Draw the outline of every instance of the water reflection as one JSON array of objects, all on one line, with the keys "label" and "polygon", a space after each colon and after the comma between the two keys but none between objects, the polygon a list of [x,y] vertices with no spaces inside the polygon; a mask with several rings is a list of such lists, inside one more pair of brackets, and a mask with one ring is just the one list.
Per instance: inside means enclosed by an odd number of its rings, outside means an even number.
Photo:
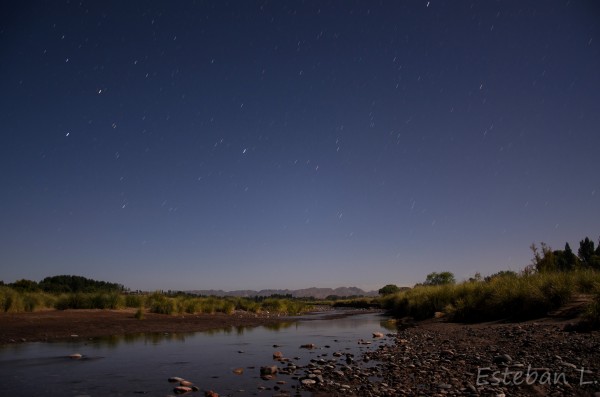
[{"label": "water reflection", "polygon": [[380,326],[385,329],[389,331],[395,332],[398,328],[398,324],[396,319],[388,318],[390,319],[382,319],[380,322]]},{"label": "water reflection", "polygon": [[187,339],[203,335],[208,336],[229,335],[242,336],[250,331],[258,328],[274,332],[278,332],[293,327],[298,321],[288,321],[268,324],[259,327],[253,326],[231,326],[203,331],[195,332],[167,333],[136,333],[121,335],[115,335],[93,338],[85,344],[92,344],[98,346],[105,346],[111,348],[116,348],[121,344],[129,345],[138,343],[149,344],[157,344],[167,342],[175,342],[184,343]]},{"label": "water reflection", "polygon": [[[193,381],[203,388],[216,390],[221,395],[242,395],[257,394],[259,386],[274,387],[260,379],[260,366],[272,365],[274,346],[299,365],[306,365],[317,356],[330,356],[335,350],[357,354],[377,348],[384,340],[371,339],[373,332],[389,332],[396,325],[376,313],[350,316],[297,318],[292,320],[260,327],[229,327],[205,332],[137,334],[100,338],[83,342],[77,341],[12,345],[0,349],[0,372],[2,380],[0,389],[7,395],[43,395],[47,397],[71,395],[128,395],[140,390],[149,395],[166,395],[173,390],[167,379],[172,376],[179,376]],[[74,353],[82,353],[83,359],[73,360],[66,357]],[[281,375],[289,387],[297,381]],[[373,341],[371,345],[356,344],[361,339]],[[316,349],[300,349],[304,344],[314,344]],[[234,368],[244,368],[243,375],[235,375]]]}]

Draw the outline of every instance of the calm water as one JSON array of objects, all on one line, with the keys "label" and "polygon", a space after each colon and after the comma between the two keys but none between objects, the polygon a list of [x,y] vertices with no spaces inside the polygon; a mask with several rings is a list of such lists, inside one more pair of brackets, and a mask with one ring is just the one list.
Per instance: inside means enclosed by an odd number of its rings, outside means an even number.
[{"label": "calm water", "polygon": [[[273,388],[277,379],[288,382],[280,388],[295,393],[291,386],[298,383],[289,376],[279,374],[276,380],[265,381],[260,378],[259,367],[278,363],[272,360],[273,351],[280,351],[298,365],[305,365],[318,356],[329,360],[336,351],[359,353],[368,349],[376,349],[383,341],[372,340],[372,332],[389,332],[387,317],[371,313],[331,319],[320,315],[302,317],[275,327],[233,328],[215,331],[184,334],[147,334],[124,337],[113,337],[84,342],[34,343],[0,347],[0,396],[132,396],[139,395],[162,396],[173,394],[173,384],[166,382],[169,377],[178,376],[194,382],[201,390],[214,390],[221,395],[272,395],[278,393]],[[85,357],[80,360],[68,359],[68,354],[79,353]],[[300,345],[312,343],[318,347],[313,350],[301,349]],[[366,347],[357,343],[360,338],[374,342]],[[243,375],[234,375],[232,370],[241,367],[245,369]],[[258,390],[262,386],[268,390]]]}]

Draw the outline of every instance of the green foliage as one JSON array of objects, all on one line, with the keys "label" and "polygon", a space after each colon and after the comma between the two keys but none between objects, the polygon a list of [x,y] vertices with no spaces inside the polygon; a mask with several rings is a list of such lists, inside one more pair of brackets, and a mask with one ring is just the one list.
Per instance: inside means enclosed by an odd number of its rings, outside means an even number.
[{"label": "green foliage", "polygon": [[532,266],[535,271],[540,272],[570,271],[576,269],[593,269],[600,270],[600,249],[594,249],[594,242],[587,237],[580,241],[580,246],[578,250],[578,255],[574,254],[569,244],[566,242],[564,250],[553,250],[545,243],[541,242],[541,252],[534,243],[530,247],[533,253]]},{"label": "green foliage", "polygon": [[151,294],[146,301],[146,305],[149,309],[150,312],[155,313],[162,314],[166,314],[170,315],[174,313],[176,308],[175,300],[157,292]]},{"label": "green foliage", "polygon": [[[376,308],[380,308],[380,304],[378,300],[373,298],[365,297],[360,298],[346,299],[335,301],[332,306],[335,307],[354,308],[363,309]],[[393,295],[389,294],[385,296]]]},{"label": "green foliage", "polygon": [[40,290],[39,286],[37,282],[30,280],[22,279],[8,285],[10,286],[10,287],[20,292],[36,292]]},{"label": "green foliage", "polygon": [[144,306],[144,302],[145,300],[143,295],[136,295],[126,294],[124,298],[124,303],[125,307],[132,308],[137,308],[142,307]]},{"label": "green foliage", "polygon": [[[578,255],[581,262],[582,266],[595,269],[600,270],[600,255],[594,247],[594,242],[587,237],[584,240],[580,241],[580,247],[578,251]],[[600,247],[600,241],[599,243],[599,249]]]},{"label": "green foliage", "polygon": [[509,270],[503,270],[486,277],[484,279],[485,282],[489,282],[496,278],[501,277],[511,277],[515,278],[519,276],[516,272]]},{"label": "green foliage", "polygon": [[140,306],[140,309],[139,307],[134,315],[134,316],[136,319],[141,320],[144,318],[144,312],[142,308]]},{"label": "green foliage", "polygon": [[382,298],[382,305],[398,317],[410,316],[416,319],[432,318],[436,312],[443,312],[455,321],[474,322],[504,319],[519,320],[531,319],[543,316],[567,302],[574,293],[582,293],[589,291],[590,287],[600,283],[600,272],[583,270],[568,272],[548,272],[519,275],[509,272],[492,276],[484,282],[465,282],[458,284],[449,284],[433,286],[423,286]]},{"label": "green foliage", "polygon": [[57,310],[78,309],[116,309],[123,306],[122,302],[123,300],[120,294],[115,292],[111,293],[104,293],[100,292],[96,293],[85,293],[77,292],[79,293],[61,294],[53,305]]},{"label": "green foliage", "polygon": [[455,284],[455,278],[453,273],[445,271],[447,272],[439,272],[441,273],[433,272],[426,276],[426,280],[423,284],[427,286],[443,285],[448,284]]},{"label": "green foliage", "polygon": [[400,291],[400,288],[397,286],[393,284],[389,284],[385,286],[378,290],[379,295],[383,295],[383,296],[392,294],[396,293]]},{"label": "green foliage", "polygon": [[294,299],[266,298],[261,302],[260,307],[260,311],[278,314],[282,314],[295,315],[307,310],[307,308],[310,306],[300,300]]},{"label": "green foliage", "polygon": [[5,287],[0,287],[0,309],[4,312],[13,312],[24,311],[24,307],[22,299],[20,294],[11,288]]},{"label": "green foliage", "polygon": [[39,283],[39,287],[45,291],[51,293],[84,292],[88,293],[102,291],[107,292],[111,291],[116,292],[121,292],[125,289],[122,285],[103,281],[99,281],[79,276],[65,275],[60,275],[58,276],[47,277]]},{"label": "green foliage", "polygon": [[239,298],[235,300],[235,309],[249,312],[256,313],[260,311],[260,305],[257,301],[245,298]]}]

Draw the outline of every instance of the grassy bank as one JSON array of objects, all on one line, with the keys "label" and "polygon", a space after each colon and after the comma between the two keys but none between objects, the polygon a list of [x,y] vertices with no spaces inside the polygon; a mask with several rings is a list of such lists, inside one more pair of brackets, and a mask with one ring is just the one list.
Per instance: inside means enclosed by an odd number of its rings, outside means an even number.
[{"label": "grassy bank", "polygon": [[116,292],[70,293],[54,294],[42,292],[32,292],[20,291],[3,285],[0,289],[0,310],[6,312],[30,312],[38,310],[53,309],[63,310],[70,309],[107,309],[136,308],[149,312],[165,314],[233,313],[236,309],[254,313],[269,313],[293,315],[301,313],[310,309],[310,303],[292,299],[276,298],[262,298],[258,299],[219,297],[200,297],[188,295],[171,296],[157,292],[150,294],[141,294],[133,295]]},{"label": "grassy bank", "polygon": [[591,318],[600,315],[600,272],[589,270],[578,271],[538,273],[526,275],[500,275],[485,281],[468,281],[464,283],[429,286],[420,286],[382,298],[382,306],[398,317],[410,316],[416,319],[432,318],[436,315],[444,315],[455,321],[474,322],[504,319],[523,320],[541,317],[565,303],[576,293],[594,294],[598,297],[595,309],[589,309]]}]

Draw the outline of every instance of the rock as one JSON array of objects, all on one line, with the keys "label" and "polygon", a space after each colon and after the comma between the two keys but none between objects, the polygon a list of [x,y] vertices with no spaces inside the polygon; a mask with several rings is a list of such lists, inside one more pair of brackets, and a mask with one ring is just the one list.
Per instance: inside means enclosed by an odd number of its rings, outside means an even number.
[{"label": "rock", "polygon": [[82,354],[78,353],[75,353],[70,355],[69,354],[68,358],[73,359],[81,359],[83,357]]},{"label": "rock", "polygon": [[506,354],[502,354],[502,355],[495,356],[493,360],[493,363],[498,364],[510,364],[512,361],[512,359],[510,355]]},{"label": "rock", "polygon": [[373,332],[373,338],[383,338],[384,336],[384,334],[380,332]]},{"label": "rock", "polygon": [[180,386],[192,387],[193,385],[193,383],[186,380],[181,380],[180,382]]},{"label": "rock", "polygon": [[309,344],[305,344],[300,346],[300,348],[309,349],[315,349],[316,347],[316,345],[311,343]]},{"label": "rock", "polygon": [[278,371],[278,367],[276,366],[265,366],[260,368],[260,374],[263,375],[272,375],[277,373]]},{"label": "rock", "polygon": [[179,377],[172,377],[168,378],[169,383],[170,382],[173,383],[184,381],[184,379]]},{"label": "rock", "polygon": [[304,379],[301,381],[302,385],[307,386],[311,386],[316,384],[317,382],[315,380],[311,379]]},{"label": "rock", "polygon": [[219,397],[219,394],[211,390],[209,390],[205,392],[205,397]]},{"label": "rock", "polygon": [[192,391],[192,389],[191,387],[183,386],[178,386],[174,388],[174,392],[178,394],[180,394],[187,393]]},{"label": "rock", "polygon": [[283,358],[283,353],[281,351],[277,351],[273,353],[273,359],[274,359],[278,360]]},{"label": "rock", "polygon": [[242,375],[244,371],[244,369],[240,367],[241,368],[237,368],[233,369],[233,373],[237,375]]}]

